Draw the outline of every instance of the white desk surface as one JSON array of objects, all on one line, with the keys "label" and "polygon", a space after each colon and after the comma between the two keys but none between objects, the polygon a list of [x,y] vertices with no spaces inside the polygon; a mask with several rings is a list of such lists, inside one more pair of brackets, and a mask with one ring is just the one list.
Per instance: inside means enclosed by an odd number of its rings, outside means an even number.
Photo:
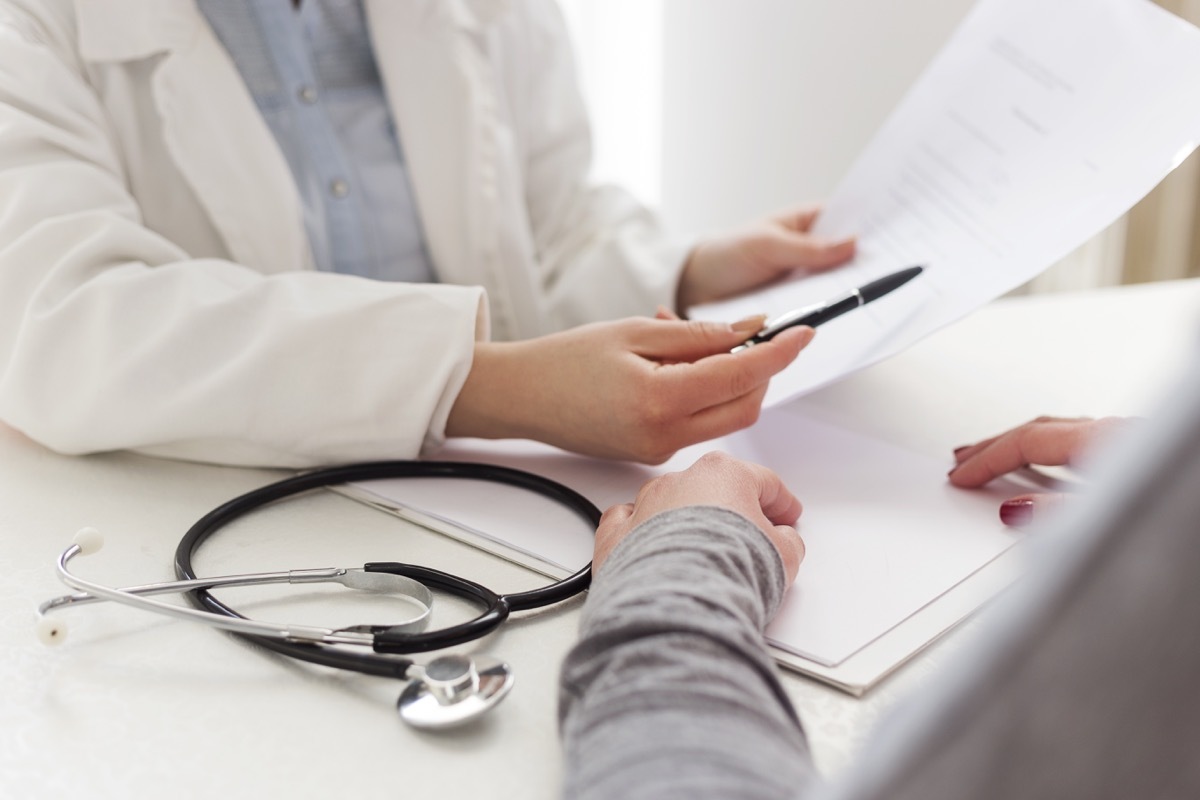
[{"label": "white desk surface", "polygon": [[[0,425],[0,796],[15,798],[278,797],[431,797],[548,798],[556,796],[561,771],[555,719],[557,668],[575,636],[579,601],[510,624],[478,648],[509,660],[518,674],[515,690],[486,722],[472,729],[439,735],[415,733],[395,717],[396,682],[293,664],[208,629],[111,606],[68,610],[61,615],[71,630],[67,643],[52,649],[38,644],[33,633],[33,608],[64,589],[54,576],[53,561],[81,526],[94,525],[106,534],[105,550],[76,562],[77,572],[115,586],[170,579],[173,550],[180,534],[211,507],[277,476],[273,473],[157,460],[124,453],[79,458],[56,455]],[[1138,414],[1200,339],[1200,280],[999,301],[899,356],[801,401],[812,415],[948,458],[951,449],[1038,415]],[[356,565],[371,560],[403,560],[448,568],[506,592],[539,585],[543,580],[524,570],[328,492],[274,509],[219,535],[197,563],[200,573]],[[970,623],[943,639],[861,700],[790,674],[785,682],[804,719],[819,767],[830,775],[846,766],[881,713],[920,687],[971,635]],[[258,617],[316,622],[362,621],[363,603],[326,597],[305,607],[255,605]],[[329,620],[308,616],[331,607],[344,616]]]}]

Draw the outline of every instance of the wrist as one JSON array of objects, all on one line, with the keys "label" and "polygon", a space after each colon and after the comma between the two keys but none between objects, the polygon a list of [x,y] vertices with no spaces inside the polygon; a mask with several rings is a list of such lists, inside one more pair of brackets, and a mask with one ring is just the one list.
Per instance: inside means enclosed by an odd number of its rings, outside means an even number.
[{"label": "wrist", "polygon": [[681,272],[676,298],[678,312],[684,316],[689,308],[706,303],[713,302],[737,293],[745,289],[739,276],[740,270],[734,267],[739,261],[735,251],[737,246],[728,239],[714,238],[698,242],[689,253]]},{"label": "wrist", "polygon": [[450,411],[446,425],[446,436],[451,437],[473,437],[490,439],[511,438],[537,438],[536,432],[530,423],[528,413],[534,401],[533,390],[536,384],[523,378],[522,373],[524,342],[478,342],[475,346],[470,371]]},{"label": "wrist", "polygon": [[689,251],[680,274],[676,292],[675,303],[676,312],[682,317],[686,318],[688,309],[705,301],[700,290],[701,279],[698,275],[702,268],[704,257],[702,252],[708,244],[703,241],[698,243]]},{"label": "wrist", "polygon": [[[640,595],[649,598],[667,592],[682,597],[709,598],[713,592],[727,593],[737,598],[743,612],[760,630],[777,611],[790,581],[781,553],[765,533],[742,513],[720,506],[694,505],[664,510],[640,523],[614,547],[593,577],[593,594],[605,594],[617,586],[622,594],[631,600]],[[669,588],[664,585],[667,575],[690,575],[690,579]]]}]

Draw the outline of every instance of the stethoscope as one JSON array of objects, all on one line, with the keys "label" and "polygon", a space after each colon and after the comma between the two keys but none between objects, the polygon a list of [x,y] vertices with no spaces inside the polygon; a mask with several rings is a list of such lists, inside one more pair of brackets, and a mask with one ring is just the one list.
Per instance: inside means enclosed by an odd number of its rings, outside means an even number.
[{"label": "stethoscope", "polygon": [[[56,562],[60,580],[80,593],[56,597],[39,606],[38,637],[51,644],[63,641],[66,627],[47,615],[54,610],[99,601],[110,601],[227,630],[283,655],[316,664],[407,681],[396,705],[401,718],[417,728],[446,728],[472,720],[496,705],[513,688],[513,671],[507,663],[487,656],[443,655],[421,665],[401,655],[421,653],[462,645],[492,632],[514,612],[539,608],[563,601],[584,591],[590,583],[591,564],[564,579],[535,590],[501,595],[473,581],[431,568],[393,562],[371,562],[360,568],[326,568],[199,578],[191,563],[197,551],[213,534],[237,518],[273,502],[314,489],[346,483],[384,479],[421,477],[458,478],[496,482],[529,490],[563,504],[596,527],[602,513],[591,501],[566,486],[538,475],[506,467],[464,462],[390,461],[341,466],[302,473],[243,494],[206,514],[187,531],[175,549],[176,580],[116,589],[78,577],[67,568],[72,559],[100,550],[103,538],[93,528],[82,529]],[[338,629],[250,620],[214,597],[209,588],[279,584],[337,583],[350,589],[388,593],[415,607],[415,616],[395,625],[356,625]],[[484,609],[472,620],[433,631],[425,631],[433,606],[431,587],[465,599]],[[151,598],[167,593],[185,593],[195,608],[188,608]]]}]

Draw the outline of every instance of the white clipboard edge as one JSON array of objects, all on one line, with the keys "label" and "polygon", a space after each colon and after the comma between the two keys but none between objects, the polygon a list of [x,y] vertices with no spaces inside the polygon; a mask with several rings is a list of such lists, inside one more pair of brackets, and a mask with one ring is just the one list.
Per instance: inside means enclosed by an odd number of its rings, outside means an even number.
[{"label": "white clipboard edge", "polygon": [[778,663],[788,669],[815,679],[857,697],[863,695],[1012,585],[1020,573],[1024,548],[1018,545],[1009,549],[836,666],[823,665],[772,646],[772,653]]}]

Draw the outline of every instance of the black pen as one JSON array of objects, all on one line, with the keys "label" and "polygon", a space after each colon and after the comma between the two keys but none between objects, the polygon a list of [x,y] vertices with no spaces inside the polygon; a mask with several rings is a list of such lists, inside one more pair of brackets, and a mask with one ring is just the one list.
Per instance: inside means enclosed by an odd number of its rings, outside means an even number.
[{"label": "black pen", "polygon": [[771,339],[786,329],[798,326],[816,327],[852,310],[886,295],[908,282],[923,271],[923,266],[913,266],[874,280],[835,299],[792,311],[766,324],[759,332],[731,351],[736,352]]}]

